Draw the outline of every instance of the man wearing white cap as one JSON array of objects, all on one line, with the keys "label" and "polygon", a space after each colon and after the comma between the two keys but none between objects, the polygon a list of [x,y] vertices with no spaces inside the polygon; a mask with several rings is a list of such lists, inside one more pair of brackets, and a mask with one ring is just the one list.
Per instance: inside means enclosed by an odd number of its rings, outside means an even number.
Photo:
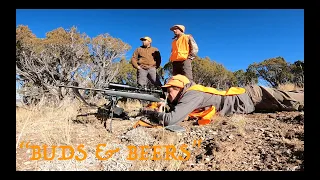
[{"label": "man wearing white cap", "polygon": [[161,56],[159,51],[156,47],[152,47],[151,45],[152,39],[149,37],[144,37],[140,38],[140,39],[143,43],[144,44],[135,50],[131,59],[131,64],[132,62],[133,67],[137,69],[137,77],[138,85],[143,87],[147,85],[148,78],[151,82],[151,83],[158,87],[162,87],[162,84],[158,75],[156,71],[156,69],[160,67],[161,61]]},{"label": "man wearing white cap", "polygon": [[184,33],[186,28],[182,25],[175,25],[170,28],[170,30],[174,32],[174,36],[172,44],[172,48],[171,52],[170,61],[171,61],[173,66],[173,70],[172,74],[174,75],[181,74],[186,76],[189,80],[193,80],[192,70],[192,66],[191,62],[196,56],[198,52],[198,46],[193,37],[189,34],[188,35]]}]

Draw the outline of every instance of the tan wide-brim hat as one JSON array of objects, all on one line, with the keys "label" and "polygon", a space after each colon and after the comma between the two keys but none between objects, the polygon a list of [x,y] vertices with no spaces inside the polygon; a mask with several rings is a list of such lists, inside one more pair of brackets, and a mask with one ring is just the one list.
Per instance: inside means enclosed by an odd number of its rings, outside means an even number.
[{"label": "tan wide-brim hat", "polygon": [[170,30],[172,31],[177,28],[178,28],[183,32],[185,32],[185,26],[181,25],[175,25],[171,27]]},{"label": "tan wide-brim hat", "polygon": [[148,40],[151,44],[152,40],[151,38],[146,36],[147,37],[144,37],[140,38],[141,41],[146,40]]}]

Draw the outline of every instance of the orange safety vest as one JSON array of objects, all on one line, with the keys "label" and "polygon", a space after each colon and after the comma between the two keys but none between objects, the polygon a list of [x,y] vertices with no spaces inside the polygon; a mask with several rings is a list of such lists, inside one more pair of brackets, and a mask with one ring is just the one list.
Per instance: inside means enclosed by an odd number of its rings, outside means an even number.
[{"label": "orange safety vest", "polygon": [[189,46],[189,35],[183,34],[178,39],[174,39],[172,43],[172,50],[171,54],[170,59],[171,62],[176,61],[182,61],[186,60],[189,54],[190,47]]},{"label": "orange safety vest", "polygon": [[[245,89],[240,87],[232,87],[230,88],[226,91],[221,91],[211,87],[207,87],[200,85],[194,85],[187,89],[187,91],[194,90],[212,94],[225,96],[232,95],[236,95],[245,93]],[[190,118],[198,118],[198,124],[201,125],[209,124],[210,123],[212,118],[215,114],[216,113],[216,109],[214,106],[210,106],[207,110],[196,109],[187,116]]]}]

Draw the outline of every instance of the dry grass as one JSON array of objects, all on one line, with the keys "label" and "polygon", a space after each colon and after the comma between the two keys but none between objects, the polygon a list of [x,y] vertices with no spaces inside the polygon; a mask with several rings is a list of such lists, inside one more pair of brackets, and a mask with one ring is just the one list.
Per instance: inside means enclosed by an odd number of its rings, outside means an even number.
[{"label": "dry grass", "polygon": [[[57,148],[53,151],[53,146],[69,145],[76,149],[72,141],[72,136],[73,126],[72,121],[77,115],[80,104],[77,100],[66,99],[57,106],[49,105],[42,102],[35,106],[23,107],[18,107],[16,110],[16,135],[17,137],[16,142],[17,170],[37,170],[41,169],[48,170],[68,170],[77,169],[75,160],[64,161],[60,161],[56,158],[52,161],[46,161],[41,158],[40,160],[30,160],[32,154],[34,155],[36,151],[31,148],[20,147],[20,143],[24,142],[24,144],[29,143],[30,147],[34,145],[39,147],[42,153],[43,145],[47,145],[49,153],[51,152],[55,152],[54,154],[48,154],[49,157],[53,156],[57,157],[61,157],[61,149]],[[62,165],[56,166],[57,161]],[[66,155],[70,155],[70,151],[67,151]]]},{"label": "dry grass", "polygon": [[277,89],[284,91],[290,91],[304,89],[302,88],[301,88],[292,83],[284,83],[286,84],[282,84],[278,85]]},{"label": "dry grass", "polygon": [[[138,148],[137,151],[138,158],[134,161],[133,165],[130,170],[137,171],[160,171],[164,170],[169,171],[174,171],[179,170],[180,166],[184,161],[173,159],[173,156],[167,156],[167,151],[175,151],[174,155],[177,157],[181,156],[185,157],[180,149],[181,143],[179,144],[180,139],[180,135],[163,130],[153,129],[138,128],[133,131],[134,136],[131,139],[131,141],[136,147],[148,145],[148,148],[144,151],[148,153],[144,156],[149,160],[139,160],[141,157],[142,148]],[[160,159],[153,160],[155,151],[159,153],[157,156]],[[170,147],[167,145],[173,145]]]},{"label": "dry grass", "polygon": [[231,116],[230,119],[231,124],[235,126],[237,130],[240,135],[245,136],[245,127],[248,119],[244,116],[246,115],[239,114],[235,114]]},{"label": "dry grass", "polygon": [[38,137],[40,136],[39,140],[48,145],[70,144],[71,135],[70,137],[71,120],[76,117],[79,104],[77,101],[73,101],[69,99],[65,99],[58,107],[46,106],[39,105],[26,108],[16,108],[16,130],[19,134],[17,144],[23,139],[25,141],[34,140],[33,137]]},{"label": "dry grass", "polygon": [[[151,128],[142,128],[130,129],[135,122],[133,121],[114,121],[113,126],[114,134],[107,133],[100,123],[86,125],[76,124],[72,122],[78,114],[78,108],[82,105],[78,100],[72,101],[67,99],[56,108],[48,106],[37,106],[26,109],[20,108],[16,109],[17,132],[18,136],[17,145],[22,141],[29,141],[39,145],[43,144],[52,145],[72,145],[76,150],[77,144],[84,144],[88,153],[88,157],[83,162],[75,161],[74,159],[66,161],[57,160],[49,161],[36,161],[31,169],[36,170],[76,170],[107,171],[118,170],[125,171],[129,170],[138,171],[176,171],[185,165],[184,161],[172,159],[170,160],[165,159],[167,154],[167,145],[171,145],[177,151],[173,154],[177,157],[181,156],[185,158],[185,154],[179,149],[184,141],[179,133],[174,133],[163,129]],[[101,143],[105,143],[108,150],[120,148],[120,152],[115,154],[108,160],[100,160],[96,159],[96,146]],[[240,134],[244,134],[244,129],[247,119],[242,115],[235,115],[230,117],[231,124],[235,126]],[[120,101],[118,105],[130,113],[134,112],[141,108],[142,104],[139,101],[129,100],[125,102]],[[129,152],[128,145],[132,145],[137,147],[137,154],[138,158],[134,160],[127,160]],[[140,160],[142,149],[139,147],[147,145],[146,156],[149,160]],[[158,155],[162,160],[152,160],[154,153],[153,146],[161,146],[157,149]],[[223,121],[223,117],[216,116],[213,125],[216,126]],[[20,169],[24,169],[25,165],[18,165]],[[122,137],[126,137],[127,141],[121,141]],[[26,162],[26,159],[19,164]]]},{"label": "dry grass", "polygon": [[[57,107],[40,104],[36,106],[20,108],[16,108],[16,130],[17,138],[16,142],[17,152],[17,169],[22,170],[26,169],[37,170],[128,170],[142,171],[147,170],[178,170],[181,164],[181,160],[161,160],[155,161],[151,160],[153,153],[152,149],[148,150],[148,154],[149,160],[127,160],[128,154],[128,150],[127,145],[134,145],[136,146],[147,145],[151,148],[155,145],[162,145],[161,151],[158,149],[162,158],[164,158],[166,153],[166,149],[163,145],[173,144],[177,149],[176,157],[183,153],[178,149],[179,135],[159,129],[139,128],[129,130],[135,122],[133,121],[114,121],[113,127],[116,131],[112,134],[106,131],[99,122],[85,125],[73,123],[79,113],[78,111],[82,104],[77,100],[66,99]],[[32,161],[26,157],[26,153],[26,150],[19,148],[20,142],[29,142],[34,145],[47,145],[51,151],[51,146],[70,145],[76,149],[77,145],[84,144],[88,153],[88,157],[84,161],[80,162],[74,159],[63,161],[55,159],[51,161],[40,160]],[[121,152],[113,156],[108,160],[101,161],[95,158],[96,146],[101,143],[106,143],[108,147],[112,148],[119,147]],[[137,112],[143,105],[138,101],[129,100],[126,102],[119,102],[118,105],[130,113]],[[130,142],[121,142],[121,136],[132,136]],[[61,150],[57,149],[55,154],[56,158],[61,156]],[[137,149],[138,156],[141,157],[141,149]],[[29,149],[27,153],[31,157],[31,150]],[[75,155],[79,153],[75,150]],[[102,104],[108,102],[100,102]]]},{"label": "dry grass", "polygon": [[128,99],[127,101],[123,102],[124,101],[119,101],[118,104],[118,106],[124,109],[124,111],[128,113],[128,116],[133,116],[137,115],[137,114],[142,106],[141,102],[138,100],[134,100]]},{"label": "dry grass", "polygon": [[[130,128],[135,124],[136,120],[117,120],[113,121],[113,133],[107,132],[103,125],[96,121],[86,124],[77,123],[74,121],[79,112],[78,109],[81,105],[78,100],[74,100],[66,99],[57,107],[39,105],[32,107],[16,109],[16,127],[17,141],[16,170],[42,170],[64,171],[69,170],[108,171],[127,171],[131,170],[136,171],[172,171],[183,170],[194,162],[196,153],[202,153],[202,148],[199,149],[190,147],[191,157],[188,161],[176,160],[172,159],[168,160],[165,159],[167,152],[166,145],[173,145],[176,149],[175,157],[184,156],[180,148],[183,142],[188,143],[192,142],[184,139],[185,135],[168,131],[161,128],[149,128],[139,127],[134,129]],[[213,124],[206,128],[219,132],[213,136],[207,136],[207,138],[217,136],[221,137],[226,135],[229,139],[223,142],[218,143],[222,150],[215,153],[215,158],[220,164],[219,166],[221,170],[227,170],[238,167],[233,166],[229,167],[232,162],[243,161],[246,151],[242,151],[245,145],[244,141],[234,142],[244,137],[244,140],[249,140],[256,137],[251,135],[248,126],[254,126],[261,127],[260,120],[255,122],[253,117],[249,117],[245,115],[237,114],[229,117],[224,117],[216,116],[213,120]],[[19,149],[19,143],[23,141],[28,141],[32,144],[39,145],[45,144],[49,145],[71,145],[76,149],[77,145],[81,144],[85,145],[85,150],[88,156],[85,160],[79,162],[74,159],[62,161],[57,159],[61,156],[61,150],[56,150],[56,158],[51,161],[39,160],[31,162],[27,156],[31,157],[31,150]],[[107,160],[99,160],[96,156],[96,149],[98,144],[106,144],[105,151],[119,148],[120,152],[116,153]],[[119,106],[130,112],[138,110],[143,105],[137,101],[129,101],[125,102],[119,102]],[[129,151],[128,144],[137,147],[137,154],[138,158],[133,160],[128,159]],[[146,155],[149,160],[139,160],[141,157],[141,146],[149,145]],[[160,154],[161,160],[152,160],[154,153],[153,146],[161,146],[157,150]],[[224,132],[226,127],[233,138]],[[190,138],[199,137],[197,134],[190,134]],[[196,170],[206,170],[205,166],[201,166]],[[75,155],[83,156],[78,151],[75,151]],[[221,122],[223,129],[219,130]],[[239,139],[238,134],[244,135]],[[99,154],[103,156],[103,151]]]}]

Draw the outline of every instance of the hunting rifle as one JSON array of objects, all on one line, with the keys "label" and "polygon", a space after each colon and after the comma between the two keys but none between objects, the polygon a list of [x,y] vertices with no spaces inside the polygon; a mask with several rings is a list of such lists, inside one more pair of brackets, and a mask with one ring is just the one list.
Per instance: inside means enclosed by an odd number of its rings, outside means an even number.
[{"label": "hunting rifle", "polygon": [[[90,106],[98,107],[98,111],[97,114],[101,114],[103,118],[104,117],[110,118],[110,132],[112,132],[112,119],[115,112],[119,115],[124,111],[117,107],[116,106],[118,102],[121,98],[126,98],[135,99],[154,102],[159,102],[163,101],[159,98],[164,97],[164,93],[162,90],[154,89],[143,87],[136,87],[128,85],[113,83],[109,83],[107,88],[104,89],[92,88],[79,87],[75,85],[74,86],[68,85],[59,85],[59,87],[72,88],[72,89],[76,96],[77,96],[86,104]],[[79,89],[83,90],[96,91],[100,91],[105,97],[109,97],[109,104],[107,105],[103,105],[103,107],[99,107],[96,105],[86,102],[79,92]],[[106,121],[104,121],[104,125],[106,128]]]}]

